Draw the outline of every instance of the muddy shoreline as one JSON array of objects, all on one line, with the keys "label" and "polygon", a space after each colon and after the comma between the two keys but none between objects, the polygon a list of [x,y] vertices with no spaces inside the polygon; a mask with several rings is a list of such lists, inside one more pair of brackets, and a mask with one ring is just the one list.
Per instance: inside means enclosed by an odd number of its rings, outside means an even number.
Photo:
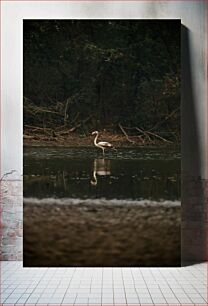
[{"label": "muddy shoreline", "polygon": [[135,205],[129,202],[127,206],[124,201],[115,205],[111,202],[102,200],[97,206],[95,202],[81,201],[75,205],[70,200],[66,200],[61,205],[55,200],[50,203],[43,200],[39,203],[31,199],[24,201],[24,266],[33,267],[55,266],[92,267],[112,266],[117,267],[122,266],[126,267],[165,266],[180,266],[180,205],[141,205]]},{"label": "muddy shoreline", "polygon": [[[94,138],[91,134],[87,135],[82,135],[70,133],[58,137],[47,136],[44,134],[38,134],[34,135],[31,133],[26,133],[23,138],[24,146],[58,146],[63,147],[61,146],[74,147],[92,147],[94,146],[93,142]],[[125,135],[119,134],[113,134],[105,131],[100,133],[99,138],[101,141],[104,140],[110,142],[114,146],[118,148],[131,147],[140,147],[153,146],[164,147],[179,146],[179,143],[171,143],[167,142],[157,139],[153,141],[141,141],[141,138],[138,136],[128,136],[128,139]]]}]

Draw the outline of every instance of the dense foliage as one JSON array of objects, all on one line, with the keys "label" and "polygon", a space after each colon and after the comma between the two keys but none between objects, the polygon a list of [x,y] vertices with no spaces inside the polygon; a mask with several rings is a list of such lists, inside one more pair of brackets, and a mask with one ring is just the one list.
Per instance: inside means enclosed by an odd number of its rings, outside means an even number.
[{"label": "dense foliage", "polygon": [[140,132],[134,127],[147,131],[151,131],[174,142],[180,141],[180,21],[175,20],[25,20],[24,25],[24,126],[29,125],[48,128],[57,128],[63,125],[72,131],[76,129],[79,133],[88,132],[94,129],[101,129],[106,128],[119,132],[119,125],[129,128],[128,133],[133,134]]}]

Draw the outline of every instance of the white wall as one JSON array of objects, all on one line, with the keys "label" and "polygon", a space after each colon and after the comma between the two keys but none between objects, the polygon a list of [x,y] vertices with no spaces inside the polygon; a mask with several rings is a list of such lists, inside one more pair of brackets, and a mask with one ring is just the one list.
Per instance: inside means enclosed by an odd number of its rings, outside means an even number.
[{"label": "white wall", "polygon": [[[2,134],[1,141],[1,177],[4,175],[4,179],[21,179],[22,173],[22,158],[23,144],[22,140],[23,128],[22,88],[23,84],[22,51],[22,45],[23,41],[22,32],[22,19],[50,19],[95,18],[130,19],[128,18],[143,19],[180,19],[187,30],[183,32],[187,40],[182,39],[182,49],[183,55],[182,59],[183,79],[182,85],[183,141],[182,149],[183,157],[183,170],[186,175],[199,176],[202,178],[208,178],[208,173],[206,163],[207,123],[207,111],[206,86],[207,82],[206,69],[207,62],[205,58],[206,47],[205,34],[205,23],[206,1],[62,1],[32,1],[2,1],[2,34],[1,38],[2,54],[2,82],[1,105],[1,130]],[[12,174],[7,175],[4,174],[12,172]]]}]

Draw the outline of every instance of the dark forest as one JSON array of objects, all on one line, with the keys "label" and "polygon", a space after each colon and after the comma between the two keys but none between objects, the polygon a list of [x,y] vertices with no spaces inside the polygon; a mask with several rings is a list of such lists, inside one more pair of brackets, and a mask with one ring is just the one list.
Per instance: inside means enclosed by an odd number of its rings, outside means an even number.
[{"label": "dark forest", "polygon": [[62,141],[72,137],[86,137],[94,130],[104,131],[114,135],[121,135],[130,143],[144,144],[149,143],[172,143],[176,144],[180,143],[180,29],[181,25],[179,20],[24,20],[24,138],[34,140],[49,140]]}]

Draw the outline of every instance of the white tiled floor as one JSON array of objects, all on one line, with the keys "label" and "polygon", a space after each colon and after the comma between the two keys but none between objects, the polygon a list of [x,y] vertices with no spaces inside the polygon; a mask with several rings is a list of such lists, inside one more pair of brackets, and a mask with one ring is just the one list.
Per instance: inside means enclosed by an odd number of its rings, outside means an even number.
[{"label": "white tiled floor", "polygon": [[44,305],[48,304],[67,305],[73,304],[80,305],[146,305],[154,304],[183,305],[187,304],[192,305],[207,305],[207,264],[199,264],[182,268],[22,268],[22,262],[13,262],[1,262],[1,305],[23,304],[30,305],[38,304]]}]

